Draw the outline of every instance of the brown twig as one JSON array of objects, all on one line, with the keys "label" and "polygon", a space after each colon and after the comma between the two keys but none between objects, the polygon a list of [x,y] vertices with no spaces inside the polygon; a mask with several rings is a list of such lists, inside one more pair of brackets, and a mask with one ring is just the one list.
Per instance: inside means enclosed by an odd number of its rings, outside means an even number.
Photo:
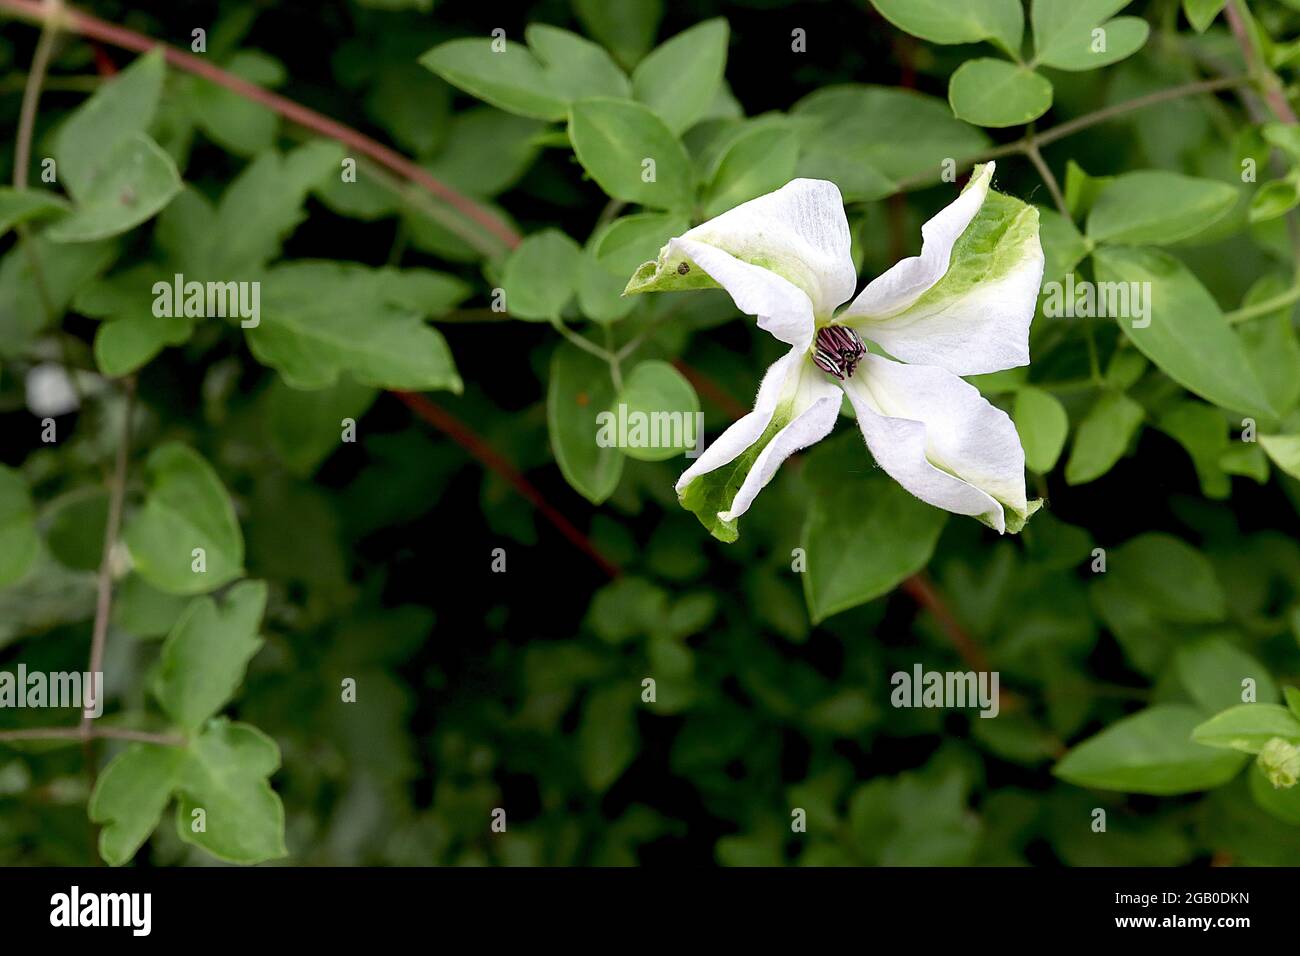
[{"label": "brown twig", "polygon": [[27,741],[54,740],[67,740],[84,741],[96,739],[114,739],[170,746],[184,746],[186,742],[184,738],[178,735],[133,730],[122,728],[93,726],[87,731],[84,724],[74,727],[50,727],[0,731],[0,743]]},{"label": "brown twig", "polygon": [[504,479],[520,494],[524,497],[567,539],[586,554],[610,577],[619,577],[622,569],[607,557],[557,509],[550,504],[536,487],[508,461],[460,420],[421,394],[393,391],[394,395],[423,420],[446,434],[483,465]]},{"label": "brown twig", "polygon": [[[121,433],[117,448],[109,492],[109,504],[97,581],[97,595],[88,670],[92,676],[102,672],[107,635],[111,614],[113,591],[112,553],[117,541],[120,528],[127,482],[127,470],[130,452],[131,423],[135,396],[135,379],[132,375],[124,380],[124,389],[126,398]],[[83,715],[82,730],[88,733],[94,718]]]},{"label": "brown twig", "polygon": [[455,209],[507,248],[514,248],[522,240],[518,233],[476,202],[430,174],[416,163],[390,148],[344,124],[226,71],[201,58],[137,32],[67,7],[54,11],[38,0],[0,0],[0,10],[31,22],[45,23],[57,14],[57,24],[60,28],[124,49],[144,54],[160,47],[168,63],[186,72],[200,76],[270,109],[292,122],[339,142],[422,187]]}]

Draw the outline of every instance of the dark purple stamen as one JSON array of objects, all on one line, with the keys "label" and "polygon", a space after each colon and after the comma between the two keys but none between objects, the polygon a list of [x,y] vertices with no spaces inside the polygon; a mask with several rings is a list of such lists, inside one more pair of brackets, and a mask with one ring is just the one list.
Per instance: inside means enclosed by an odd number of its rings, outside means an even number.
[{"label": "dark purple stamen", "polygon": [[860,338],[851,329],[841,326],[826,326],[819,330],[816,337],[812,359],[818,367],[841,380],[851,377],[860,360],[866,353],[866,349]]}]

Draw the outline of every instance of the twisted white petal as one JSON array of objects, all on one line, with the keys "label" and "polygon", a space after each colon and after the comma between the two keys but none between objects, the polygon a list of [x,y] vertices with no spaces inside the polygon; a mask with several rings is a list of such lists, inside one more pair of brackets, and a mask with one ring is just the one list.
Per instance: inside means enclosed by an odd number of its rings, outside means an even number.
[{"label": "twisted white petal", "polygon": [[865,441],[880,467],[922,501],[955,513],[976,516],[999,532],[1018,529],[1032,509],[1027,503],[1024,482],[1024,455],[1017,432],[1009,417],[982,397],[977,389],[945,370],[933,367],[904,365],[870,354],[844,386],[854,407]]}]

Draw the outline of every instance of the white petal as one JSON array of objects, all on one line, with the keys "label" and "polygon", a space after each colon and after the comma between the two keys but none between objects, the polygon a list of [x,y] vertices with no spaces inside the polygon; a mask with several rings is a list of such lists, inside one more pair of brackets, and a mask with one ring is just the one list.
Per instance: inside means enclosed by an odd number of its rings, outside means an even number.
[{"label": "white petal", "polygon": [[814,334],[814,315],[812,303],[805,292],[777,273],[741,260],[717,247],[683,237],[670,240],[667,248],[669,260],[677,252],[711,277],[729,293],[741,311],[758,317],[758,326],[780,340],[801,350],[807,350]]},{"label": "white petal", "polygon": [[922,227],[922,250],[920,255],[902,260],[868,284],[841,316],[845,318],[856,316],[886,317],[902,311],[913,303],[948,271],[953,246],[979,211],[987,195],[995,164],[991,162],[981,167],[958,198],[925,223]]},{"label": "white petal", "polygon": [[880,467],[922,501],[955,513],[975,516],[1000,532],[1018,529],[1037,506],[1025,500],[1024,455],[1016,429],[1007,415],[984,399],[974,387],[941,368],[904,365],[868,354],[845,386],[867,444]]},{"label": "white petal", "polygon": [[746,512],[758,494],[770,481],[780,466],[790,455],[823,439],[832,431],[842,404],[842,391],[810,362],[804,362],[794,399],[795,417],[772,437],[755,461],[727,510],[718,514],[719,519],[725,522],[734,521]]},{"label": "white petal", "polygon": [[772,270],[805,291],[817,316],[829,317],[833,310],[851,297],[856,286],[856,276],[850,253],[850,235],[839,188],[826,180],[796,179],[774,192],[742,204],[688,231],[681,237],[719,248],[739,259]]},{"label": "white petal", "polygon": [[[901,310],[887,313],[865,312],[861,297],[839,319],[864,338],[877,342],[890,354],[909,363],[937,366],[959,375],[981,374],[1029,364],[1029,328],[1033,319],[1044,266],[1037,209],[1015,199],[985,190],[984,204],[955,244],[947,246],[947,272]],[[925,252],[934,247],[927,239]]]},{"label": "white petal", "polygon": [[758,391],[753,411],[736,421],[708,446],[700,456],[680,476],[674,488],[680,494],[688,483],[695,477],[715,470],[733,461],[760,439],[771,421],[784,393],[792,371],[804,357],[802,350],[795,348],[772,364],[766,372]]}]

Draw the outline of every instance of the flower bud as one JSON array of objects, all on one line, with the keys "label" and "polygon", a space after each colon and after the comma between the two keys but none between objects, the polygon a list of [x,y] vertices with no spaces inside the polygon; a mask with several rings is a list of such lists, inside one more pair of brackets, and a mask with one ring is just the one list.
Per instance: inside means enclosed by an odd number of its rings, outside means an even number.
[{"label": "flower bud", "polygon": [[1274,737],[1266,743],[1258,756],[1258,763],[1265,776],[1275,788],[1289,788],[1295,785],[1300,777],[1300,748],[1279,737]]}]

